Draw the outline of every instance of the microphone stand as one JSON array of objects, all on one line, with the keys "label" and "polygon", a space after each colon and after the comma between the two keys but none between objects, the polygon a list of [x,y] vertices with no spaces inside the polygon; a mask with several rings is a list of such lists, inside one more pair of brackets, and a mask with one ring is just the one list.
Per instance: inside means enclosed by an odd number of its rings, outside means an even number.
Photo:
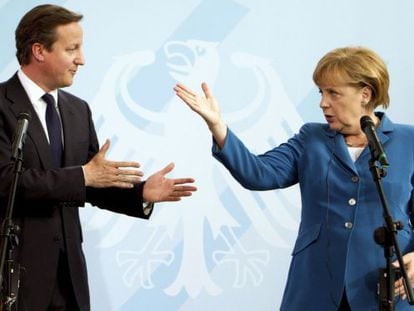
[{"label": "microphone stand", "polygon": [[[402,276],[405,290],[410,305],[414,304],[413,292],[403,261],[396,235],[403,227],[402,223],[399,221],[395,222],[390,213],[381,182],[381,178],[386,176],[385,166],[379,168],[376,164],[379,162],[370,146],[371,154],[371,158],[369,162],[369,167],[371,172],[379,194],[383,209],[383,217],[386,224],[376,229],[374,233],[374,238],[377,244],[381,245],[384,249],[384,256],[386,260],[386,268],[380,268],[379,275],[380,280],[378,285],[379,297],[379,311],[394,311],[394,282],[400,276]],[[394,267],[392,264],[392,258],[394,250],[399,264],[399,268]]]},{"label": "microphone stand", "polygon": [[[0,275],[1,297],[0,311],[13,309],[17,310],[17,298],[19,285],[20,269],[20,265],[14,261],[13,254],[14,248],[18,246],[19,241],[18,238],[18,234],[20,230],[19,226],[14,224],[12,218],[16,193],[18,180],[22,170],[23,156],[23,152],[19,150],[14,163],[14,176],[9,194],[7,208],[1,231],[0,258]],[[6,255],[8,255],[7,264],[6,263]]]}]

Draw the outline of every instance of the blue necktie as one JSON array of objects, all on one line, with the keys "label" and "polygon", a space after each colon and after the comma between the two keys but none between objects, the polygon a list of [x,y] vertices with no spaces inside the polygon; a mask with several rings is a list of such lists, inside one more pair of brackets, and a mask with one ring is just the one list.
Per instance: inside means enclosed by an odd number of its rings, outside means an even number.
[{"label": "blue necktie", "polygon": [[62,129],[61,125],[60,118],[56,109],[54,97],[47,93],[42,96],[42,99],[47,103],[46,114],[46,121],[47,127],[52,158],[56,167],[61,167],[62,163],[63,146],[62,141]]}]

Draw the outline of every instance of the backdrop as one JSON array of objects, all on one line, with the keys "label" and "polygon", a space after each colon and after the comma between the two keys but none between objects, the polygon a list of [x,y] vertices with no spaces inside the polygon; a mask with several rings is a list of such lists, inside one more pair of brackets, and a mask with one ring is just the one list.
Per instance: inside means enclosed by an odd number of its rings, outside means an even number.
[{"label": "backdrop", "polygon": [[[319,94],[311,79],[316,62],[330,49],[347,45],[363,45],[375,50],[386,60],[391,76],[391,107],[388,114],[394,121],[413,124],[412,103],[414,65],[413,54],[414,2],[409,0],[348,0],[277,1],[273,0],[145,0],[89,1],[53,1],[83,14],[85,66],[78,72],[70,91],[87,100],[91,105],[99,138],[113,140],[108,158],[138,160],[147,176],[173,161],[177,165],[170,177],[194,176],[200,191],[179,203],[157,204],[150,221],[138,220],[110,213],[88,206],[81,210],[93,310],[275,310],[279,308],[300,214],[300,201],[298,188],[264,192],[247,191],[233,181],[228,172],[211,157],[211,138],[203,121],[174,96],[173,87],[177,80],[199,91],[201,81],[207,81],[220,103],[226,122],[254,152],[263,152],[286,140],[306,121],[323,121],[319,106]],[[19,67],[15,58],[14,31],[22,14],[42,1],[0,0],[0,80],[7,80]]]}]

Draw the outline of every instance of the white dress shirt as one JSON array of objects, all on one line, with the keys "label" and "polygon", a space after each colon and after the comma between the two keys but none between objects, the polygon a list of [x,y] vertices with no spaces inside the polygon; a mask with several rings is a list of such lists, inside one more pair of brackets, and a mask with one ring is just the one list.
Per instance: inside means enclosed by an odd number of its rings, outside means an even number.
[{"label": "white dress shirt", "polygon": [[[19,69],[17,74],[22,85],[25,90],[42,125],[45,134],[49,142],[47,126],[46,121],[46,111],[47,103],[41,98],[45,93],[45,91],[35,83],[20,69]],[[57,110],[59,115],[59,110],[57,106],[58,100],[58,90],[54,90],[48,93],[52,95],[55,100]],[[62,143],[63,141],[63,134],[62,136]]]}]

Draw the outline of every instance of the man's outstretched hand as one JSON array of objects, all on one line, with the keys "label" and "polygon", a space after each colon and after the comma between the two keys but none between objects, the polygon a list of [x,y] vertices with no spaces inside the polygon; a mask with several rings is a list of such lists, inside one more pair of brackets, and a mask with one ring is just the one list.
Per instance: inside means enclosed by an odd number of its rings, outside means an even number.
[{"label": "man's outstretched hand", "polygon": [[186,184],[193,183],[195,179],[191,178],[182,178],[172,179],[166,178],[165,174],[166,175],[173,170],[175,164],[171,163],[165,167],[152,175],[147,179],[143,189],[143,195],[144,201],[151,202],[180,201],[182,197],[192,196],[192,193],[198,189],[194,186]]}]

